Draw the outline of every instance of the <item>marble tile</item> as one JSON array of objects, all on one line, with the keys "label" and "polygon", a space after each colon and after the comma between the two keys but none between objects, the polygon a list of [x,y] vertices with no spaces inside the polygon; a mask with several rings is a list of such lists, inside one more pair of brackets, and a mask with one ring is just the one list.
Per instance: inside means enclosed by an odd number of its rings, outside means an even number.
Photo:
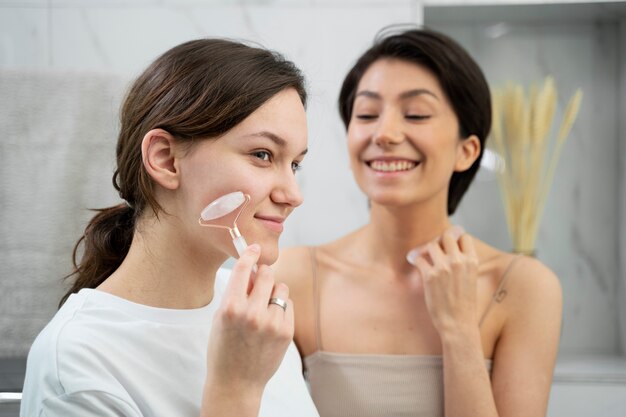
[{"label": "marble tile", "polygon": [[196,28],[189,23],[187,9],[159,8],[65,8],[53,9],[51,13],[52,53],[52,67],[56,69],[95,70],[103,70],[121,73],[135,73],[143,69],[157,56],[170,47],[189,39],[203,36]]},{"label": "marble tile", "polygon": [[112,7],[135,8],[139,7],[142,8],[162,5],[164,2],[161,0],[49,0],[49,5],[53,8],[79,8],[83,9],[88,8],[107,8]]},{"label": "marble tile", "polygon": [[258,6],[263,7],[267,6],[271,7],[278,6],[283,6],[291,8],[294,7],[305,7],[314,6],[317,0],[239,0],[235,1],[229,0],[162,0],[162,4],[189,7],[196,7],[219,6],[223,7],[234,6]]},{"label": "marble tile", "polygon": [[26,8],[39,7],[44,8],[49,5],[49,0],[0,0],[0,7],[7,9],[10,8]]},{"label": "marble tile", "polygon": [[315,5],[320,6],[335,6],[346,7],[348,6],[353,7],[355,6],[369,8],[374,7],[378,7],[382,6],[386,8],[388,5],[406,7],[417,6],[418,1],[414,0],[339,0],[341,1],[333,0],[314,0]]},{"label": "marble tile", "polygon": [[46,10],[42,8],[15,7],[4,7],[0,6],[0,67],[7,68],[14,68],[43,67],[47,65],[49,58],[49,45],[46,40],[49,29]]}]

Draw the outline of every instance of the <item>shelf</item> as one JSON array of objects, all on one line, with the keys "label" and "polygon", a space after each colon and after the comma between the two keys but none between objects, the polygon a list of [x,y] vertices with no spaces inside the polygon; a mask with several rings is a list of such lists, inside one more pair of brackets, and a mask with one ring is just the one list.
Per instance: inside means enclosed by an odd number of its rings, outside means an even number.
[{"label": "shelf", "polygon": [[596,21],[611,21],[626,19],[626,2],[610,2],[555,4],[487,4],[487,2],[477,5],[454,5],[438,4],[426,5],[424,9],[424,20],[427,25],[435,23],[445,22],[449,23],[456,22],[484,22],[505,21],[509,23],[517,23],[521,22],[537,24],[549,22]]},{"label": "shelf", "polygon": [[604,355],[560,355],[557,361],[553,380],[554,384],[565,383],[618,384],[622,384],[626,385],[626,356]]}]

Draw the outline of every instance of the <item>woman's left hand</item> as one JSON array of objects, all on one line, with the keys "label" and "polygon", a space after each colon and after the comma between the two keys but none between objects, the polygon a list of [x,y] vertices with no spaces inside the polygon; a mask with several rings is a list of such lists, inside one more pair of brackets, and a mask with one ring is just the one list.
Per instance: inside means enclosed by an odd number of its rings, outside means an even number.
[{"label": "woman's left hand", "polygon": [[420,250],[418,255],[413,258],[411,263],[415,265],[419,272],[423,281],[425,299],[427,307],[434,325],[440,334],[451,331],[478,329],[477,290],[478,260],[472,238],[463,232],[459,238],[459,231],[454,227],[447,230],[441,238],[428,244]]}]

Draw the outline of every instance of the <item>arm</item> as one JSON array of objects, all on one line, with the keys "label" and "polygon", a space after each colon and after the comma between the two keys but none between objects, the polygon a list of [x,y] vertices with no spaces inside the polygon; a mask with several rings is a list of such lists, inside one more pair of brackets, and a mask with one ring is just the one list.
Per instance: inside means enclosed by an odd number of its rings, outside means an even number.
[{"label": "arm", "polygon": [[444,353],[444,384],[446,416],[490,416],[511,417],[515,416],[534,417],[545,416],[559,341],[562,305],[560,286],[556,276],[536,261],[528,259],[522,264],[517,266],[515,273],[509,280],[509,292],[511,296],[507,298],[507,318],[494,353],[491,382],[484,366],[479,332],[449,332],[442,337]]},{"label": "arm", "polygon": [[426,302],[434,324],[441,338],[444,363],[444,401],[446,417],[468,416],[493,417],[506,417],[517,416],[534,417],[545,416],[552,375],[557,352],[561,318],[561,290],[557,279],[549,270],[536,261],[528,259],[516,267],[515,274],[509,281],[509,293],[513,295],[507,298],[505,310],[506,318],[494,355],[493,370],[491,380],[485,367],[477,316],[476,297],[477,259],[470,236],[464,235],[458,242],[446,232],[441,244],[430,244],[424,255],[415,261],[424,282]]},{"label": "arm", "polygon": [[[260,252],[258,245],[250,245],[235,265],[220,307],[215,315],[207,353],[207,375],[205,383],[201,408],[201,417],[221,416],[254,417],[258,415],[265,385],[277,370],[293,336],[293,304],[289,298],[288,286],[281,284],[275,285],[272,269],[265,265],[260,266],[252,284],[250,278],[253,266],[258,260]],[[269,303],[270,297],[277,297],[287,301],[287,309]]]},{"label": "arm", "polygon": [[537,261],[532,259],[525,259],[509,282],[509,291],[512,296],[507,300],[508,315],[507,322],[501,334],[494,356],[494,368],[492,374],[493,393],[501,416],[546,416],[547,407],[560,336],[562,315],[562,291],[557,277],[548,269]]}]

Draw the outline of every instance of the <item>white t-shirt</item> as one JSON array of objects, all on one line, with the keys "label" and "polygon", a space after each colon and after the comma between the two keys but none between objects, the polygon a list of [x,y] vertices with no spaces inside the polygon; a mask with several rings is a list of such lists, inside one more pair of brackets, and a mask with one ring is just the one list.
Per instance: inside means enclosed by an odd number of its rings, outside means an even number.
[{"label": "white t-shirt", "polygon": [[[211,303],[203,308],[187,310],[162,309],[134,303],[107,293],[92,289],[84,289],[71,296],[35,340],[29,352],[20,417],[154,416],[175,417],[199,416],[206,371],[206,353],[213,315],[221,300],[230,272],[221,268],[216,276],[215,295]],[[265,387],[259,417],[318,417],[302,375],[301,360],[292,341],[278,370]],[[243,398],[247,392],[236,393]]]}]

